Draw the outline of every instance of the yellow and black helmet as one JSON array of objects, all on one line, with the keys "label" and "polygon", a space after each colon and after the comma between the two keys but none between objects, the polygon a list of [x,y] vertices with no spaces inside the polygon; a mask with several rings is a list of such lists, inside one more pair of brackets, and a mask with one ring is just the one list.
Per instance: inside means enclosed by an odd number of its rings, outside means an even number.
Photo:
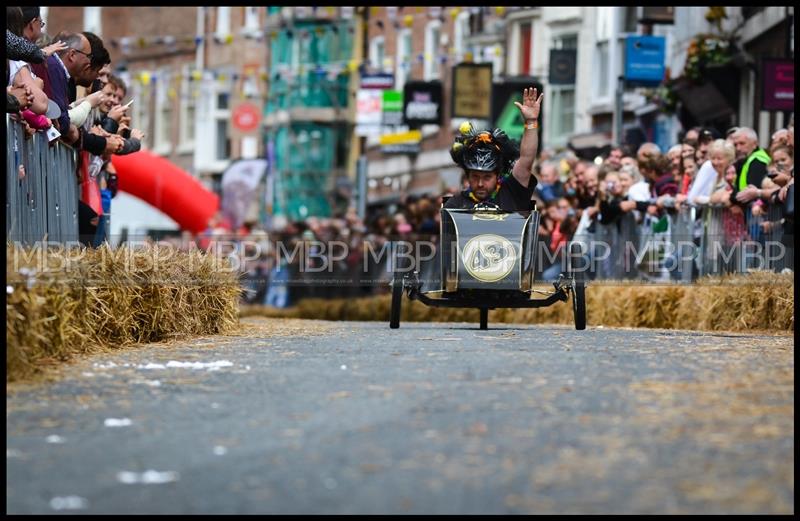
[{"label": "yellow and black helmet", "polygon": [[460,166],[466,170],[491,171],[502,174],[511,170],[514,162],[519,156],[519,149],[501,129],[497,128],[492,131],[485,130],[480,132],[476,131],[470,122],[465,122],[461,126],[450,151],[452,159]]}]

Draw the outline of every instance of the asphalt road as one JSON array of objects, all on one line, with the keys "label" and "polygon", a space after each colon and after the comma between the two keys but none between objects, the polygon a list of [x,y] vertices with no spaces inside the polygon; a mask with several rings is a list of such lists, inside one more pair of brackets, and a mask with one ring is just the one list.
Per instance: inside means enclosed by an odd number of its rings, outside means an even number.
[{"label": "asphalt road", "polygon": [[247,333],[236,337],[212,337],[96,355],[65,368],[55,383],[10,387],[7,396],[7,513],[516,513],[794,513],[794,347],[793,338],[655,330],[637,330],[501,325],[483,332],[475,324],[405,323],[391,331],[386,323],[323,322],[246,319]]}]

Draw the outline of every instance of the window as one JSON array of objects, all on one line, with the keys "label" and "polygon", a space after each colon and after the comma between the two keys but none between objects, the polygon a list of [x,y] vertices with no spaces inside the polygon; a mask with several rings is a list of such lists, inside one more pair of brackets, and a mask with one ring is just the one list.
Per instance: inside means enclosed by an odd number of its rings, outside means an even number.
[{"label": "window", "polygon": [[102,38],[101,11],[102,7],[84,7],[84,27],[84,31],[91,32]]},{"label": "window", "polygon": [[227,87],[217,84],[217,90],[215,96],[216,100],[214,114],[216,127],[215,128],[215,152],[214,159],[218,161],[225,161],[230,158],[231,148],[229,133],[229,122],[231,115],[229,104],[229,100],[230,96]]},{"label": "window", "polygon": [[395,89],[402,90],[406,82],[410,72],[413,61],[412,52],[412,37],[410,29],[406,28],[399,31],[397,41],[397,57],[395,81]]},{"label": "window", "polygon": [[565,35],[555,38],[553,41],[553,48],[558,49],[577,49],[578,38],[577,35]]},{"label": "window", "polygon": [[[136,101],[131,105],[134,109],[133,113],[132,122],[133,127],[141,130],[146,134],[141,143],[143,147],[150,147],[152,142],[150,131],[150,101],[153,85],[152,81],[144,86],[140,80],[134,79],[130,84],[130,97]],[[135,72],[133,77],[138,79],[138,72]]]},{"label": "window", "polygon": [[492,72],[494,80],[498,80],[502,77],[504,69],[504,63],[503,48],[498,44],[483,47],[483,52],[484,58],[482,62],[492,62]]},{"label": "window", "polygon": [[470,10],[470,19],[469,17],[470,33],[473,34],[479,34],[483,32],[483,13],[480,7],[471,7]]},{"label": "window", "polygon": [[230,7],[225,6],[221,7],[217,7],[216,32],[217,37],[224,37],[232,33],[231,32]]},{"label": "window", "polygon": [[369,56],[370,66],[376,71],[382,71],[385,57],[385,40],[383,36],[374,37],[370,42]]},{"label": "window", "polygon": [[180,94],[180,120],[179,143],[179,152],[187,152],[192,150],[194,146],[196,102],[199,91],[195,82],[191,81],[190,71],[188,67],[184,67],[181,77]]},{"label": "window", "polygon": [[164,72],[159,71],[159,80],[156,84],[155,131],[155,135],[156,153],[166,155],[170,153],[172,148],[172,129],[173,107],[173,99],[170,99],[169,92],[172,82],[170,77]]},{"label": "window", "polygon": [[633,6],[625,7],[623,24],[622,28],[622,32],[627,33],[636,33],[637,31],[638,17],[637,12],[638,8]]},{"label": "window", "polygon": [[457,17],[454,26],[454,51],[457,62],[462,62],[467,51],[466,44],[466,40],[470,35],[470,12],[460,12]]},{"label": "window", "polygon": [[226,160],[230,158],[230,140],[228,136],[228,125],[229,123],[227,119],[217,119],[216,124],[216,130],[215,159],[222,161]]},{"label": "window", "polygon": [[564,142],[574,130],[575,108],[575,89],[571,86],[558,86],[554,85],[550,86],[551,108],[550,114],[555,114],[559,117],[548,118],[551,138],[552,142],[559,141]]},{"label": "window", "polygon": [[597,83],[595,91],[599,99],[609,95],[609,69],[610,65],[609,54],[609,41],[607,40],[602,42],[598,42],[596,48],[596,59],[595,63],[597,64],[596,72]]},{"label": "window", "polygon": [[225,110],[229,109],[229,102],[230,96],[228,92],[218,92],[217,95],[217,110]]},{"label": "window", "polygon": [[245,10],[245,30],[249,32],[253,32],[257,31],[260,27],[260,23],[259,16],[260,7],[256,6],[249,6],[244,8]]},{"label": "window", "polygon": [[[574,132],[575,112],[575,85],[549,85],[550,97],[550,115],[559,115],[548,119],[549,142],[556,144],[565,144],[570,135]],[[556,49],[577,49],[578,36],[574,34],[567,34],[556,37],[553,41],[552,47]]]},{"label": "window", "polygon": [[424,62],[424,80],[429,81],[439,79],[440,75],[439,68],[439,58],[438,54],[441,28],[441,22],[437,20],[428,23],[425,33]]}]

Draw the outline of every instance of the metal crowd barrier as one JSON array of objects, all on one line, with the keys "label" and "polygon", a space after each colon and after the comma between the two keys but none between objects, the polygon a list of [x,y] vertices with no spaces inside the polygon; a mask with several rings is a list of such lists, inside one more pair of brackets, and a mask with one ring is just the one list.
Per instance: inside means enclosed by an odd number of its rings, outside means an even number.
[{"label": "metal crowd barrier", "polygon": [[[730,208],[718,205],[683,205],[679,210],[671,209],[657,218],[633,211],[622,215],[616,222],[603,225],[596,221],[589,232],[571,242],[581,244],[584,260],[578,264],[589,280],[639,280],[688,283],[702,276],[741,273],[754,269],[777,271],[794,266],[792,236],[784,236],[782,208],[768,205],[765,215],[754,215],[748,210],[738,213]],[[390,249],[377,261],[371,258],[366,267],[360,264],[348,272],[337,269],[330,272],[300,273],[294,265],[288,278],[295,282],[288,283],[291,304],[308,297],[347,297],[388,292],[388,282],[395,267]],[[399,241],[386,240],[395,247],[411,248],[404,251],[429,257],[428,244],[435,245],[435,256],[416,265],[424,291],[437,289],[440,285],[438,236],[414,235]],[[534,278],[541,283],[547,263],[542,264],[542,248],[548,248],[546,241],[540,239]],[[347,281],[342,285],[331,282],[342,278]],[[416,245],[424,242],[424,248],[417,253]],[[766,222],[773,223],[765,231],[761,225]],[[375,253],[384,251],[373,243]],[[559,256],[557,262],[566,262],[565,256]]]},{"label": "metal crowd barrier", "polygon": [[[585,262],[579,264],[589,280],[639,280],[689,283],[702,276],[741,273],[754,269],[780,271],[784,268],[793,268],[793,250],[792,237],[784,233],[782,208],[768,205],[765,215],[753,215],[749,209],[738,213],[730,208],[718,205],[682,205],[679,211],[673,208],[657,218],[634,211],[622,215],[616,222],[609,224],[594,223],[589,232],[573,239],[572,244],[580,243]],[[373,238],[370,242],[377,258],[368,255],[366,266],[360,261],[356,265],[340,262],[333,264],[331,270],[305,271],[300,269],[300,261],[283,266],[281,277],[271,271],[264,301],[270,303],[276,280],[284,293],[284,305],[293,305],[305,297],[346,298],[387,293],[394,268],[407,261],[394,257],[392,248],[404,248],[404,252],[426,259],[415,266],[425,291],[436,289],[440,286],[439,236],[416,234],[401,238],[385,238],[387,247]],[[546,241],[540,240],[534,279],[544,282],[542,275],[548,264],[541,264],[541,248],[548,248]],[[560,256],[557,262],[566,262],[566,256]],[[435,255],[431,256],[430,245],[434,247]],[[767,222],[773,223],[765,229],[762,225]]]},{"label": "metal crowd barrier", "polygon": [[613,224],[594,223],[594,232],[582,237],[582,249],[587,255],[590,279],[632,279],[660,281],[690,282],[701,276],[737,273],[745,273],[754,269],[776,271],[793,267],[793,250],[792,237],[784,235],[782,207],[767,204],[764,215],[754,215],[750,208],[741,212],[719,205],[682,205],[679,210],[671,209],[659,219],[629,211]]},{"label": "metal crowd barrier", "polygon": [[78,212],[79,190],[76,175],[76,156],[72,148],[60,142],[51,146],[41,131],[28,139],[21,124],[10,119],[7,113],[6,118],[7,137],[6,202],[7,240],[27,244],[42,241],[64,243],[78,240]]}]

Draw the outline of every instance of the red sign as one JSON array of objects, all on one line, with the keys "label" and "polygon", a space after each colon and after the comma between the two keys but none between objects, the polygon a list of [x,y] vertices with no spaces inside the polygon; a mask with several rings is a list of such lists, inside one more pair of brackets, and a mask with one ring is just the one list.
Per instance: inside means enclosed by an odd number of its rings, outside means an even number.
[{"label": "red sign", "polygon": [[794,64],[793,60],[764,59],[763,64],[763,91],[762,110],[771,111],[794,111]]},{"label": "red sign", "polygon": [[234,128],[239,131],[245,133],[252,132],[258,129],[261,118],[260,110],[254,105],[250,103],[242,103],[235,108],[232,114],[232,120]]}]

